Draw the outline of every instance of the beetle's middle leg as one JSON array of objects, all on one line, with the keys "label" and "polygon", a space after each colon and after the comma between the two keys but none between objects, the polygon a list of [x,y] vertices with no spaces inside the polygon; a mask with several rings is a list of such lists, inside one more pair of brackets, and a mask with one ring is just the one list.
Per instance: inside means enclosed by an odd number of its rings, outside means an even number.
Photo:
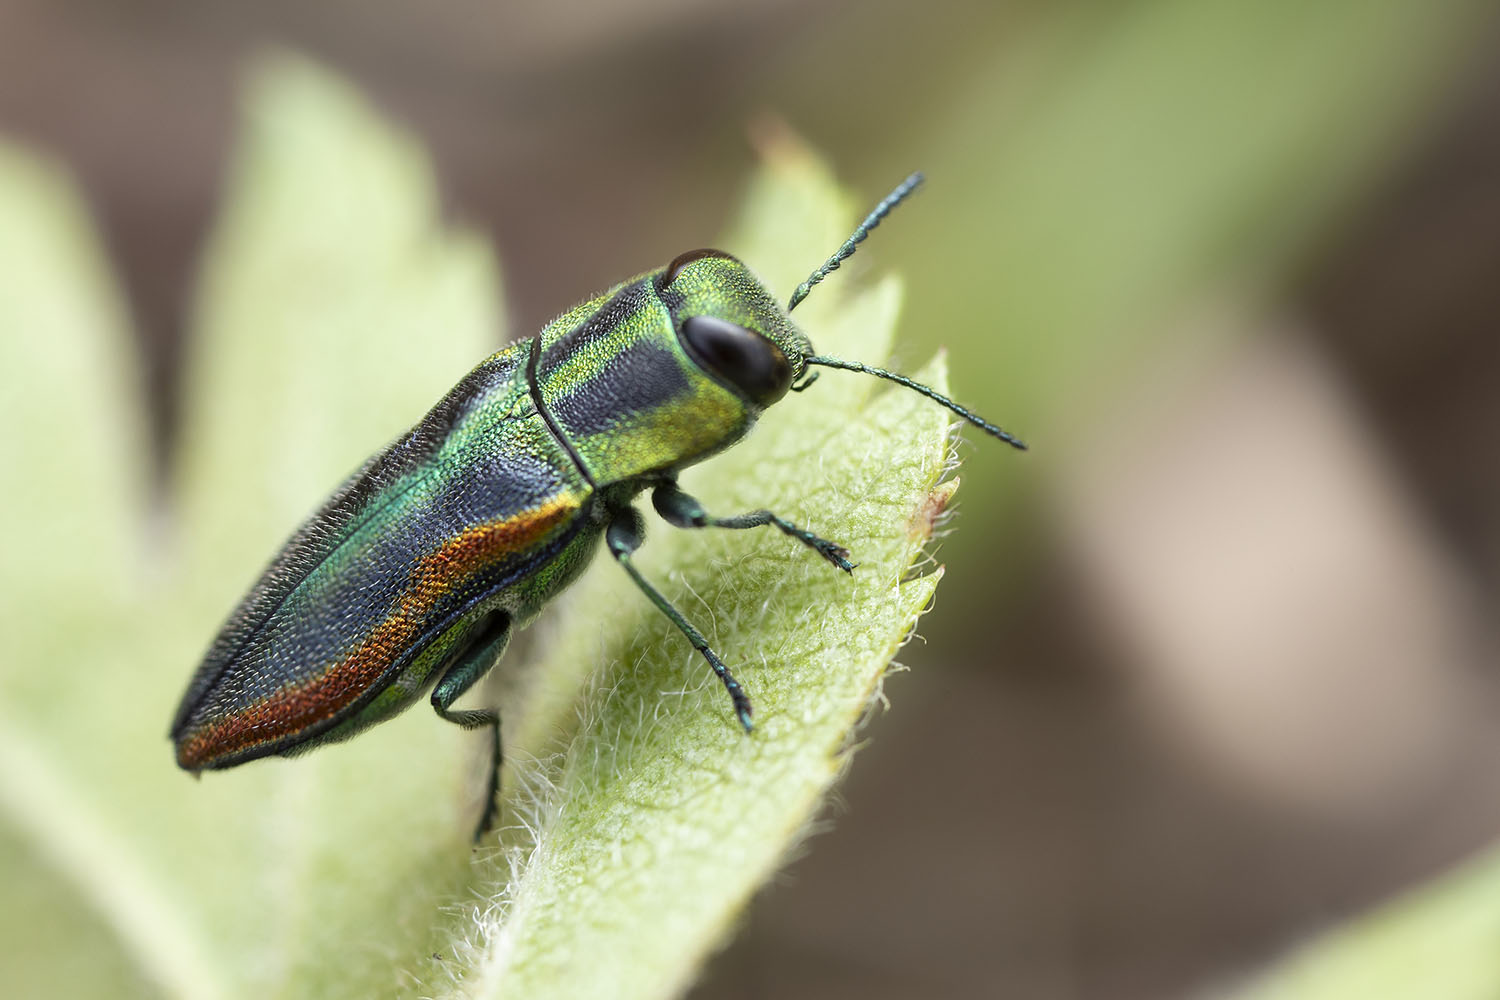
[{"label": "beetle's middle leg", "polygon": [[715,527],[733,529],[753,528],[770,524],[817,552],[835,566],[850,573],[856,565],[849,561],[849,552],[844,547],[824,539],[764,509],[733,517],[719,518],[710,516],[697,499],[681,490],[674,481],[665,481],[656,486],[652,494],[653,506],[668,523],[681,528]]},{"label": "beetle's middle leg", "polygon": [[751,715],[753,710],[748,697],[727,666],[709,646],[702,635],[664,596],[645,580],[633,564],[632,555],[642,545],[644,526],[640,515],[633,507],[625,506],[614,512],[606,532],[606,542],[611,553],[641,590],[673,623],[707,661],[726,688],[732,700],[737,717],[747,732],[752,729]]},{"label": "beetle's middle leg", "polygon": [[500,770],[502,757],[499,713],[491,709],[469,710],[453,710],[451,706],[488,671],[504,652],[511,634],[511,619],[503,612],[495,612],[479,626],[467,647],[444,672],[432,692],[430,700],[435,711],[440,717],[465,729],[478,729],[488,727],[492,730],[493,742],[485,803],[474,837],[476,843],[489,830],[496,817]]}]

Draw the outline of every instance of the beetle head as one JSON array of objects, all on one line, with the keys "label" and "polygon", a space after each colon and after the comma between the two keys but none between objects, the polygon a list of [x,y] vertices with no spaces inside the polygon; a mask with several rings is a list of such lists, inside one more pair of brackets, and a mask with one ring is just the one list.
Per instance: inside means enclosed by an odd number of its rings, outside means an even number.
[{"label": "beetle head", "polygon": [[722,250],[698,249],[679,255],[656,278],[658,293],[670,309],[675,330],[685,352],[703,372],[761,410],[781,399],[805,368],[805,359],[812,354],[812,345],[762,283],[744,264]]},{"label": "beetle head", "polygon": [[683,253],[655,277],[658,292],[671,310],[674,327],[685,351],[706,374],[760,409],[780,400],[789,389],[804,390],[818,377],[814,371],[794,386],[811,365],[858,372],[891,381],[933,400],[987,433],[1019,449],[1027,448],[1019,439],[928,386],[901,375],[855,361],[815,354],[807,337],[792,322],[789,315],[821,281],[841,266],[888,214],[923,183],[923,175],[915,172],[899,185],[868,214],[846,241],[796,289],[783,310],[760,281],[739,261],[722,251],[706,249]]}]

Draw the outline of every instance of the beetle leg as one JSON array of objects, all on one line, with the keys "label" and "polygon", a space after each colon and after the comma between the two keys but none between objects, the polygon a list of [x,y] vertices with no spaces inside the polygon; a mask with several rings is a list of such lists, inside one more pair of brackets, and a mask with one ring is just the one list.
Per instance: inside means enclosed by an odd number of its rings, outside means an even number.
[{"label": "beetle leg", "polygon": [[747,732],[752,729],[752,707],[748,697],[727,666],[709,646],[700,632],[659,592],[645,580],[633,564],[632,555],[641,545],[644,533],[644,525],[640,515],[634,508],[626,506],[615,511],[606,532],[606,542],[611,553],[645,595],[663,612],[707,661],[726,688],[732,700],[737,717]]},{"label": "beetle leg", "polygon": [[817,552],[835,566],[850,573],[856,565],[849,561],[849,551],[843,547],[820,537],[764,509],[733,517],[719,518],[709,516],[698,500],[680,489],[674,481],[666,481],[656,486],[652,494],[652,502],[658,513],[670,524],[683,528],[717,527],[731,529],[753,528],[770,524]]},{"label": "beetle leg", "polygon": [[484,675],[502,654],[510,638],[511,626],[509,617],[502,612],[496,612],[476,630],[474,639],[446,670],[432,692],[430,700],[435,711],[440,717],[465,729],[491,728],[493,743],[484,809],[474,835],[475,842],[479,841],[490,828],[496,816],[500,766],[502,761],[499,714],[493,710],[452,710],[453,703]]}]

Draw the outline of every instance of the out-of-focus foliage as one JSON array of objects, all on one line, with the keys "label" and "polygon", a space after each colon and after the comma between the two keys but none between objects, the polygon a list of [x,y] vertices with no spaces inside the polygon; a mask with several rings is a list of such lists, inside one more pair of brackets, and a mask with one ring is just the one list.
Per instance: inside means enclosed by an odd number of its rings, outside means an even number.
[{"label": "out-of-focus foliage", "polygon": [[1343,1000],[1366,997],[1387,1000],[1488,1000],[1500,992],[1500,854],[1491,853],[1305,948],[1265,980],[1241,994],[1245,1000]]},{"label": "out-of-focus foliage", "polygon": [[[743,737],[711,672],[614,565],[601,564],[566,604],[526,705],[513,715],[503,844],[469,860],[475,741],[419,710],[338,748],[189,781],[173,765],[163,731],[178,693],[216,621],[286,531],[367,450],[411,422],[495,340],[497,285],[484,247],[437,224],[434,193],[422,156],[340,84],[304,64],[279,60],[255,78],[236,175],[203,281],[178,488],[183,516],[166,559],[142,569],[135,469],[143,468],[121,328],[87,226],[68,188],[22,152],[7,154],[0,189],[15,224],[0,269],[17,278],[6,321],[35,335],[6,339],[8,370],[32,373],[6,401],[9,488],[21,503],[6,530],[9,651],[0,680],[0,805],[17,835],[2,846],[19,886],[7,903],[35,905],[41,858],[56,872],[46,922],[0,906],[18,936],[47,940],[13,977],[26,994],[114,994],[113,978],[176,996],[365,996],[436,990],[459,996],[667,996],[679,991],[802,831],[843,764],[852,731],[939,576],[908,576],[952,488],[939,485],[947,452],[947,415],[913,394],[882,394],[874,380],[835,376],[687,481],[713,511],[771,506],[851,546],[862,564],[851,580],[776,533],[662,533],[640,561],[738,667],[760,710],[755,737]],[[781,145],[726,245],[765,262],[781,289],[853,224],[848,200],[811,156]],[[824,344],[881,359],[893,339],[900,289],[890,280],[860,292],[832,285],[799,314]],[[69,951],[98,938],[101,953],[54,970],[63,930]],[[88,419],[54,421],[59,389],[77,397]]]},{"label": "out-of-focus foliage", "polygon": [[[375,446],[418,416],[494,342],[497,298],[491,258],[481,243],[438,227],[435,193],[420,151],[375,118],[355,95],[317,73],[287,63],[257,77],[246,104],[246,130],[226,212],[205,266],[179,480],[182,516],[147,548],[137,477],[146,468],[130,345],[93,233],[68,186],[23,152],[9,152],[0,191],[7,219],[0,268],[6,336],[4,418],[5,493],[20,505],[4,524],[6,653],[0,665],[0,801],[25,853],[6,852],[7,865],[50,864],[61,905],[83,903],[112,932],[140,978],[170,996],[302,994],[388,992],[394,957],[425,937],[429,912],[463,874],[467,746],[458,733],[405,718],[344,749],[281,766],[249,767],[194,783],[174,767],[166,726],[189,673],[224,613],[297,521]],[[34,927],[14,960],[39,964],[23,974],[45,996],[56,969],[81,976],[68,938],[38,944]],[[99,997],[115,992],[106,978],[76,992]]]},{"label": "out-of-focus foliage", "polygon": [[[889,142],[864,139],[860,178],[875,187],[917,165],[930,175],[917,210],[906,212],[878,252],[903,272],[921,311],[904,341],[913,358],[942,344],[966,360],[954,391],[1029,436],[1042,463],[1092,422],[1107,419],[1114,391],[1139,363],[1201,328],[1180,322],[1182,312],[1215,297],[1252,309],[1379,180],[1459,66],[1462,40],[1491,6],[1474,0],[1337,0],[1311,5],[1295,0],[1154,0],[1128,4],[1043,4],[993,12],[998,48],[985,71],[966,81],[951,105],[933,108],[921,132]],[[1016,475],[1005,462],[972,462],[967,472],[964,504],[990,512],[966,525],[965,544],[1005,557],[1026,545],[1026,533],[1008,530],[1017,489],[1035,478]],[[983,602],[995,587],[993,560],[953,560],[951,581],[932,621],[984,620]]]}]

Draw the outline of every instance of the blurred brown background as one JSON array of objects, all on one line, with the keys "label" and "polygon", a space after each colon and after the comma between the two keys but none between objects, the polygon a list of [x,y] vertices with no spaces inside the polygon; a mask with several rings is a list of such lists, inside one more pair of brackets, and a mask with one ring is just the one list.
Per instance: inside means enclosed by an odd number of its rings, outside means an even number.
[{"label": "blurred brown background", "polygon": [[[1131,223],[1088,214],[1093,178],[1130,160],[1135,138],[1175,137],[1181,159],[1215,155],[1220,138],[1152,127],[1182,110],[1126,90],[1095,119],[1049,107],[1070,80],[1132,54],[1124,39],[1170,21],[1173,6],[824,0],[724,5],[648,0],[581,10],[460,4],[0,1],[0,131],[54,152],[81,177],[104,228],[142,339],[162,454],[170,454],[175,383],[199,252],[211,225],[234,126],[236,85],[248,57],[270,44],[296,47],[349,75],[428,143],[455,217],[491,235],[500,251],[516,336],[614,279],[661,263],[720,230],[752,159],[746,123],[766,109],[787,118],[871,202],[910,167],[930,167],[932,187],[866,254],[910,273],[908,361],[941,342],[953,347],[958,394],[1034,441],[1030,457],[969,443],[960,514],[940,554],[952,572],[933,611],[847,784],[837,820],[760,900],[696,997],[1138,997],[1185,996],[1240,977],[1312,933],[1450,865],[1493,839],[1500,821],[1494,613],[1500,570],[1500,59],[1500,28],[1485,5],[1446,5],[1451,38],[1412,39],[1426,54],[1399,100],[1353,101],[1374,124],[1399,118],[1312,206],[1288,195],[1336,181],[1293,173],[1243,203],[1202,250],[1202,269],[1179,268],[1118,324],[1153,331],[1093,360],[1045,358],[1056,328],[1016,328],[1028,309],[985,306],[1037,288],[1022,253],[957,227],[992,176],[998,193],[972,225],[1027,216],[1025,168],[985,158],[1061,121],[1082,158],[1032,166],[1079,206],[1027,244],[1070,261],[1088,289],[1092,243]],[[1270,90],[1296,54],[1253,39]],[[1142,201],[1193,198],[1171,175],[1144,176]],[[1342,142],[1343,118],[1308,127],[1306,147]],[[1181,57],[1201,60],[1209,95],[1217,56],[1187,36]],[[1223,104],[1204,117],[1253,120],[1253,108]],[[1325,52],[1330,87],[1339,86],[1343,54]],[[1173,100],[1193,74],[1162,71]]]}]

